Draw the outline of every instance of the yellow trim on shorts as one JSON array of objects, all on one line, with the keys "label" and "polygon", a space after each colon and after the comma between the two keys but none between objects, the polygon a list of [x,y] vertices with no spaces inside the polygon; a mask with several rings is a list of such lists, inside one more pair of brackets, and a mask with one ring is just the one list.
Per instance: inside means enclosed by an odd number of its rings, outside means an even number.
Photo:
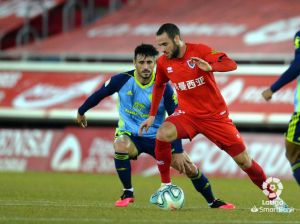
[{"label": "yellow trim on shorts", "polygon": [[[289,123],[288,128],[286,134],[286,140],[290,142],[295,144],[299,144],[300,146],[300,142],[294,141],[295,134],[297,126],[297,124],[299,121],[300,117],[300,113],[298,111],[297,113],[292,115],[291,121]],[[299,139],[300,137],[300,136],[298,137]]]}]

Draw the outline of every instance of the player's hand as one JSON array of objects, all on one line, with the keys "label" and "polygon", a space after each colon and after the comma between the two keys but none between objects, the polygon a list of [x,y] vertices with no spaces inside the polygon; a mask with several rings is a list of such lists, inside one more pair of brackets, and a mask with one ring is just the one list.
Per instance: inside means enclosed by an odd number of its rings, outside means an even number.
[{"label": "player's hand", "polygon": [[182,173],[185,174],[186,174],[185,165],[185,159],[183,155],[183,153],[174,153],[172,156],[173,161],[172,161],[175,168],[182,174]]},{"label": "player's hand", "polygon": [[192,164],[188,157],[184,156],[184,153],[174,153],[172,156],[172,165],[182,174],[187,174],[187,172],[191,172],[191,168],[190,168]]},{"label": "player's hand", "polygon": [[78,112],[77,117],[77,122],[79,125],[80,126],[84,128],[88,127],[87,126],[87,121],[85,115],[80,115]]},{"label": "player's hand", "polygon": [[262,94],[263,98],[267,101],[271,100],[273,93],[273,91],[269,88],[267,89],[262,92]]},{"label": "player's hand", "polygon": [[212,68],[210,64],[204,60],[200,58],[196,57],[191,57],[192,62],[196,64],[200,69],[207,72],[212,71]]},{"label": "player's hand", "polygon": [[143,131],[145,128],[146,134],[148,130],[153,123],[155,118],[155,116],[149,116],[149,118],[143,122],[140,126],[138,132],[140,137],[141,136],[142,136]]}]

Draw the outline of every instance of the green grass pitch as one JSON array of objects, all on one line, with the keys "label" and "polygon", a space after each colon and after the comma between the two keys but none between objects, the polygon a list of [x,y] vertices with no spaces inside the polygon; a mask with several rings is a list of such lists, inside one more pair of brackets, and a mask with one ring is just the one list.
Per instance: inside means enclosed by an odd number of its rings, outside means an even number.
[{"label": "green grass pitch", "polygon": [[183,177],[173,177],[173,183],[183,188],[185,195],[185,204],[182,210],[176,211],[164,211],[149,203],[149,197],[159,186],[160,182],[158,176],[151,177],[133,176],[135,191],[136,202],[125,208],[114,208],[114,202],[121,194],[121,186],[116,175],[61,173],[0,173],[0,223],[97,223],[133,223],[137,224],[152,223],[192,224],[197,223],[237,223],[263,223],[300,223],[300,193],[298,185],[292,180],[283,182],[284,189],[281,197],[292,207],[296,210],[292,213],[286,214],[263,211],[254,213],[249,210],[254,206],[259,207],[269,207],[261,204],[265,197],[248,179],[238,179],[210,178],[216,196],[236,205],[237,209],[233,210],[209,209],[203,198],[194,190],[190,181]]}]

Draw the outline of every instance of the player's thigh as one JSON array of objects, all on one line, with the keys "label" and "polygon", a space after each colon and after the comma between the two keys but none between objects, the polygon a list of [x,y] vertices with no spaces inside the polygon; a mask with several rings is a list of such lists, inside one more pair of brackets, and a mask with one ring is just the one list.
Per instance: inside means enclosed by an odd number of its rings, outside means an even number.
[{"label": "player's thigh", "polygon": [[195,130],[193,125],[192,118],[185,114],[175,112],[175,113],[170,116],[166,119],[166,122],[170,122],[171,123],[175,126],[176,130],[176,138],[178,139],[182,139],[187,138],[192,139],[198,132],[199,131]]},{"label": "player's thigh", "polygon": [[[220,120],[217,119],[205,121],[202,121],[199,125],[202,130],[201,133],[207,137],[210,140],[216,144],[219,148],[223,150],[227,153],[232,157],[234,157],[238,155],[246,150],[246,147],[242,138],[242,137],[236,127],[229,118],[225,118]],[[242,158],[247,158],[243,156]]]},{"label": "player's thigh", "polygon": [[286,152],[286,156],[290,163],[292,164],[299,160],[300,158],[300,145],[296,144],[292,142],[290,142],[287,140],[285,140]]},{"label": "player's thigh", "polygon": [[120,135],[115,138],[114,144],[114,148],[116,152],[123,153],[128,153],[130,158],[133,158],[137,156],[138,155],[138,151],[137,148],[134,143],[128,135]]},{"label": "player's thigh", "polygon": [[155,158],[155,138],[150,138],[138,136],[130,136],[130,137],[132,141],[135,145],[137,149],[138,153],[138,155],[142,153],[145,153]]}]

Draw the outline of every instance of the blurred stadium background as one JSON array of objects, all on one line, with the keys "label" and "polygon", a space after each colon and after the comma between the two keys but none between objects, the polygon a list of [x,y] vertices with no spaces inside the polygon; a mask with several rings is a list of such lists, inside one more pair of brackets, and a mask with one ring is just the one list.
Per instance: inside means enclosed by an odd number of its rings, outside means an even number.
[{"label": "blurred stadium background", "polygon": [[[113,150],[112,142],[118,118],[116,107],[116,96],[105,99],[101,104],[87,113],[89,128],[83,129],[76,127],[75,120],[77,109],[88,96],[105,82],[110,76],[134,68],[131,63],[135,46],[143,42],[155,44],[154,34],[159,26],[166,21],[178,24],[185,42],[202,42],[226,53],[238,62],[238,71],[220,74],[216,73],[216,79],[229,106],[231,117],[242,133],[251,154],[263,167],[269,176],[276,176],[289,182],[292,178],[289,164],[285,157],[283,134],[293,110],[293,96],[295,83],[291,83],[277,93],[271,102],[265,103],[260,94],[267,87],[287,68],[293,57],[293,37],[296,31],[300,29],[300,2],[296,0],[254,0],[250,1],[234,0],[229,1],[213,0],[208,1],[200,0],[57,0],[0,0],[0,172],[13,171],[22,172],[35,171],[58,172],[83,172],[101,174],[114,174]],[[184,146],[194,162],[210,177],[223,178],[244,178],[243,174],[227,155],[219,150],[201,135],[191,142],[185,141]],[[140,160],[132,162],[133,173],[145,176],[151,176],[158,173],[155,162],[147,156],[141,156]]]}]

